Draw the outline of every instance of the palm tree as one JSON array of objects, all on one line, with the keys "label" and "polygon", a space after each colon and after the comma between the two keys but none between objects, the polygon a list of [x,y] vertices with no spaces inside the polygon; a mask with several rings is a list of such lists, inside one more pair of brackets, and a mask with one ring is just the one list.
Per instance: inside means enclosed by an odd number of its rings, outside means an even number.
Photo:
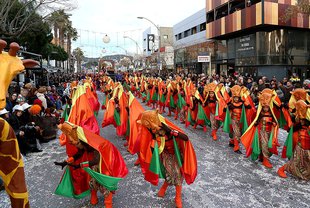
[{"label": "palm tree", "polygon": [[81,71],[81,65],[84,55],[83,50],[82,52],[81,48],[77,47],[79,48],[74,49],[73,51],[73,55],[75,58],[77,62],[77,70],[80,71]]},{"label": "palm tree", "polygon": [[[51,16],[48,19],[49,24],[53,27],[54,31],[54,43],[59,46],[66,50],[69,55],[69,66],[71,62],[71,39],[76,40],[77,38],[77,33],[76,29],[72,27],[72,23],[69,19],[70,15],[64,12],[66,11],[63,10],[60,10],[53,12]],[[66,39],[67,46],[65,49],[65,40]],[[56,64],[58,67],[60,63],[56,62]]]},{"label": "palm tree", "polygon": [[71,51],[72,44],[72,40],[75,41],[77,40],[78,36],[77,30],[76,29],[72,27],[72,22],[70,21],[68,21],[68,23],[65,28],[64,34],[66,43],[66,47],[65,49],[69,56],[69,58],[67,64],[67,69],[69,69],[71,70],[72,63],[72,59],[73,57]]}]

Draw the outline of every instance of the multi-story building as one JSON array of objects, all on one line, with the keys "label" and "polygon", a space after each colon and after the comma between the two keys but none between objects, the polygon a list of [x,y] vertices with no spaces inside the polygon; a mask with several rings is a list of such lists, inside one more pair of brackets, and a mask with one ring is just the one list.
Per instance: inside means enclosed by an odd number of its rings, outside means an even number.
[{"label": "multi-story building", "polygon": [[178,23],[173,26],[174,41],[175,61],[175,68],[177,72],[188,72],[199,73],[206,72],[209,66],[207,62],[198,62],[198,56],[204,56],[209,55],[210,51],[213,47],[212,48],[212,43],[207,41],[206,34],[206,18],[205,9],[203,9],[192,15]]},{"label": "multi-story building", "polygon": [[237,71],[244,74],[250,74],[255,77],[265,75],[269,77],[275,76],[280,79],[286,76],[290,76],[292,72],[297,72],[302,79],[310,77],[310,19],[309,15],[299,14],[290,18],[287,22],[285,19],[286,9],[294,4],[295,0],[206,0],[206,38],[214,40],[214,47],[212,55],[212,68],[214,68],[216,73],[231,73]]},{"label": "multi-story building", "polygon": [[[146,68],[152,68],[156,69],[158,68],[157,61],[158,63],[157,57],[158,59],[157,53],[159,46],[158,29],[153,27],[149,28],[143,32],[143,54],[146,58],[145,65]],[[173,53],[173,49],[171,49],[173,45],[173,35],[172,28],[170,27],[159,27],[160,33],[160,53],[162,68],[165,69],[172,69],[173,67],[173,59],[174,61]]]}]

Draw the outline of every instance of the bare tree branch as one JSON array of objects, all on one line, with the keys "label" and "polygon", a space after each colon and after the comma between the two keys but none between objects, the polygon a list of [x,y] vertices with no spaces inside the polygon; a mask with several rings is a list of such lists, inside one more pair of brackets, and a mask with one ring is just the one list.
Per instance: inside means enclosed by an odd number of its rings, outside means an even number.
[{"label": "bare tree branch", "polygon": [[[71,11],[72,9],[76,8],[76,0],[27,0],[22,3],[17,0],[0,0],[0,33],[7,37],[17,37],[31,26],[36,19],[34,18],[36,13],[42,15],[42,18],[45,19],[50,16],[51,13],[57,10],[62,9],[67,11]],[[19,4],[18,11],[14,11],[16,15],[12,18],[10,13],[14,7],[18,6]]]}]

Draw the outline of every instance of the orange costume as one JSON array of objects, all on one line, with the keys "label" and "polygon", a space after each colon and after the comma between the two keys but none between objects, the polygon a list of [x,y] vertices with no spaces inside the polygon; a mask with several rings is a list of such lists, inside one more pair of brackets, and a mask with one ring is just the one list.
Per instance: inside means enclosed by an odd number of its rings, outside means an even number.
[{"label": "orange costume", "polygon": [[[238,85],[234,85],[231,89],[231,92],[232,96],[229,100],[228,103],[228,107],[229,111],[230,112],[226,111],[225,122],[224,120],[223,131],[224,131],[230,134],[231,138],[229,143],[229,147],[230,146],[234,147],[234,152],[241,153],[239,149],[240,138],[242,134],[248,127],[247,117],[251,117],[255,112],[255,106],[250,106],[252,105],[250,104],[254,102],[249,102],[244,98],[245,92],[247,89]],[[250,96],[249,99],[251,99]]]},{"label": "orange costume", "polygon": [[175,125],[160,115],[157,111],[153,110],[154,111],[144,111],[141,115],[141,119],[137,121],[140,125],[139,135],[138,137],[140,141],[140,152],[139,156],[142,173],[144,174],[146,180],[154,185],[158,185],[159,179],[160,178],[166,179],[158,194],[159,197],[164,197],[166,190],[169,185],[174,185],[176,189],[175,203],[178,208],[182,207],[182,183],[184,178],[187,184],[193,183],[197,174],[197,162],[195,152],[191,143],[186,135]]},{"label": "orange costume", "polygon": [[283,166],[278,170],[278,174],[280,177],[287,178],[285,171],[291,174],[300,179],[306,180],[310,180],[310,106],[305,103],[307,102],[300,100],[295,103],[296,114],[295,112],[296,117],[296,121],[294,125],[291,129],[285,144],[282,155],[286,155],[290,160]]},{"label": "orange costume", "polygon": [[216,133],[219,127],[219,120],[223,118],[224,113],[224,109],[226,106],[226,104],[222,96],[215,83],[211,83],[207,85],[206,84],[204,91],[204,99],[205,99],[203,103],[204,109],[207,116],[211,123],[212,133],[211,131],[211,135],[215,141],[216,139],[217,141],[217,137]]},{"label": "orange costume", "polygon": [[[91,191],[91,204],[94,205],[98,203],[97,193],[98,189],[105,197],[104,203],[106,208],[112,208],[112,193],[116,192],[118,182],[127,175],[128,171],[125,163],[120,153],[112,143],[96,134],[86,129],[68,122],[63,123],[58,126],[61,131],[67,136],[67,142],[76,147],[79,150],[66,161],[62,162],[55,162],[55,165],[59,165],[63,167],[68,164],[71,169],[78,170],[82,173],[87,175],[89,184],[85,184],[86,191],[80,196],[85,196],[89,194],[89,188]],[[76,196],[74,192],[75,184],[72,183],[72,179],[66,177],[70,169],[66,169],[65,173],[55,192],[56,194],[69,197],[75,197]]]},{"label": "orange costume", "polygon": [[273,154],[278,154],[277,149],[277,144],[278,131],[279,127],[278,120],[275,115],[273,110],[274,106],[274,95],[272,90],[267,90],[262,92],[259,96],[259,103],[256,116],[254,120],[244,134],[242,135],[241,140],[246,149],[246,157],[251,156],[252,160],[256,160],[259,156],[263,161],[263,165],[268,168],[272,168],[272,164],[269,161],[270,156]]},{"label": "orange costume", "polygon": [[[12,208],[24,208],[29,207],[29,202],[27,189],[25,180],[23,159],[22,159],[15,134],[12,128],[4,119],[0,118],[0,176],[3,180],[6,192],[7,192],[10,198]],[[19,49],[19,45],[16,43],[10,43],[10,49],[8,53],[3,51],[7,44],[6,42],[0,39],[0,106],[0,110],[4,109],[6,104],[6,96],[8,88],[11,82],[15,76],[23,71],[27,67],[32,67],[39,64],[32,60],[25,60],[21,61],[16,55],[16,54]]]},{"label": "orange costume", "polygon": [[126,135],[127,127],[128,113],[126,109],[127,107],[128,109],[128,98],[126,94],[123,89],[122,85],[119,83],[117,83],[114,89],[112,98],[109,101],[105,112],[104,113],[104,117],[102,123],[102,127],[104,127],[113,124],[116,128],[116,132],[118,136],[124,136]]}]

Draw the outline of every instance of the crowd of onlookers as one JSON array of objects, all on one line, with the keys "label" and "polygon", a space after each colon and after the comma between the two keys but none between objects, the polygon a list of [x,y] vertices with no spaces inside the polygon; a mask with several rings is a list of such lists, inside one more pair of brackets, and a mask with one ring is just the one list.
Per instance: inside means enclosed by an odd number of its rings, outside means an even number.
[{"label": "crowd of onlookers", "polygon": [[10,86],[7,96],[5,109],[0,111],[0,116],[10,124],[16,135],[21,153],[25,156],[28,152],[40,152],[41,151],[40,143],[47,142],[52,139],[56,138],[57,122],[60,116],[63,103],[62,96],[57,90],[55,86],[48,86],[46,87],[42,86],[37,88],[32,83],[26,83],[25,85],[18,87]]}]

